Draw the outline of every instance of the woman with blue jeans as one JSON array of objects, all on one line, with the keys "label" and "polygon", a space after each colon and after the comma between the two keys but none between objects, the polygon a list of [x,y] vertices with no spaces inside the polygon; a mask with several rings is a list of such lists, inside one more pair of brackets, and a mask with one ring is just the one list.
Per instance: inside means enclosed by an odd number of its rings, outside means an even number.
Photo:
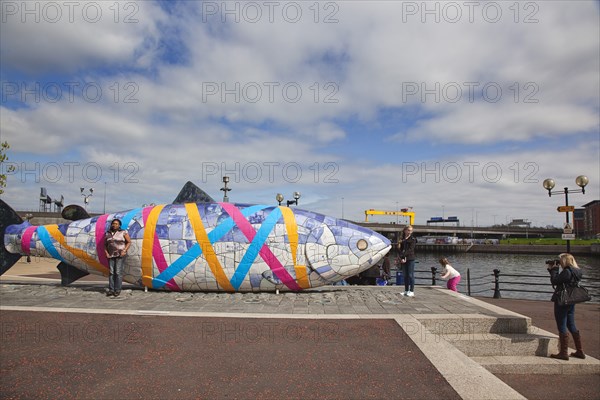
[{"label": "woman with blue jeans", "polygon": [[[559,353],[550,355],[550,357],[565,360],[569,359],[568,349],[569,341],[569,332],[573,335],[576,351],[569,356],[585,359],[585,354],[583,353],[580,333],[575,324],[575,305],[559,305],[557,301],[559,293],[564,289],[565,285],[571,285],[582,278],[582,273],[573,256],[567,253],[559,254],[559,262],[551,262],[547,263],[547,268],[550,274],[552,286],[555,286],[555,291],[551,299],[554,303],[554,311],[555,319],[559,333]],[[563,268],[559,272],[559,266]]]},{"label": "woman with blue jeans", "polygon": [[109,286],[107,296],[119,297],[122,287],[123,273],[123,269],[124,259],[131,244],[130,238],[126,230],[121,229],[121,221],[118,219],[112,219],[110,228],[105,234],[104,240],[105,248],[105,254],[108,260],[109,266]]},{"label": "woman with blue jeans", "polygon": [[413,228],[411,225],[407,225],[403,230],[400,247],[400,259],[403,270],[405,292],[401,294],[410,297],[414,297],[414,280],[415,251],[417,241],[415,237],[412,236]]}]

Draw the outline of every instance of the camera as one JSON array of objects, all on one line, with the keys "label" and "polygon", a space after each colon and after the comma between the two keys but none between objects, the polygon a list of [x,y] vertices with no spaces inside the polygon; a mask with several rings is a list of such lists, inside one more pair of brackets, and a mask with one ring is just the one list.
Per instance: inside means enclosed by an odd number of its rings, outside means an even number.
[{"label": "camera", "polygon": [[546,260],[545,264],[555,265],[560,264],[560,260],[559,259],[555,259],[553,260]]}]

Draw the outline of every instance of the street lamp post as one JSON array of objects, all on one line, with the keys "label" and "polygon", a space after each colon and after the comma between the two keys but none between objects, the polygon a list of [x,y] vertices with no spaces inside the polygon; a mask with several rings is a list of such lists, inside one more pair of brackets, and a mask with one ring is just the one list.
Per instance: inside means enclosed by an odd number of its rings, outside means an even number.
[{"label": "street lamp post", "polygon": [[227,186],[229,182],[229,177],[227,176],[223,176],[222,181],[224,185],[220,190],[224,192],[223,198],[223,202],[227,203],[228,201],[229,203],[228,192],[229,191],[233,190]]},{"label": "street lamp post", "polygon": [[293,193],[294,200],[287,200],[287,205],[288,207],[293,204],[297,206],[298,205],[298,201],[301,196],[300,192],[297,192],[297,191]]},{"label": "street lamp post", "polygon": [[89,190],[89,194],[84,193],[85,189],[86,188],[80,187],[80,190],[81,194],[84,198],[84,207],[86,210],[87,212],[87,205],[89,204],[90,198],[91,197],[92,197],[94,189],[93,188],[87,189]]},{"label": "street lamp post", "polygon": [[[296,192],[293,193],[294,200],[287,200],[287,207],[288,207],[293,204],[296,205],[298,205],[298,201],[301,196],[301,193],[296,191]],[[279,192],[276,196],[276,201],[277,201],[279,206],[280,206],[284,199],[284,196],[280,193]]]},{"label": "street lamp post", "polygon": [[474,237],[474,208],[472,208],[472,212],[471,225],[471,239],[475,238]]},{"label": "street lamp post", "polygon": [[[570,222],[569,217],[569,209],[568,196],[569,192],[572,193],[580,193],[585,194],[585,186],[589,183],[589,179],[585,175],[581,175],[576,178],[575,183],[582,189],[573,190],[569,190],[567,186],[561,191],[551,191],[555,187],[555,183],[553,179],[545,179],[543,182],[543,186],[548,192],[549,198],[553,195],[561,194],[565,194],[565,206],[564,211],[566,215],[566,226],[568,226]],[[570,253],[570,239],[567,239],[567,253]]]}]

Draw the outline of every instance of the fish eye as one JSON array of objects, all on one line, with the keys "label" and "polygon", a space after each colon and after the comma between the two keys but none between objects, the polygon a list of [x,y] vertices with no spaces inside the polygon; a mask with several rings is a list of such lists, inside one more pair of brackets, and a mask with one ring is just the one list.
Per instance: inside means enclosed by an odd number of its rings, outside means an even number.
[{"label": "fish eye", "polygon": [[357,248],[361,251],[362,251],[366,250],[368,246],[368,242],[364,239],[359,239],[357,243]]}]

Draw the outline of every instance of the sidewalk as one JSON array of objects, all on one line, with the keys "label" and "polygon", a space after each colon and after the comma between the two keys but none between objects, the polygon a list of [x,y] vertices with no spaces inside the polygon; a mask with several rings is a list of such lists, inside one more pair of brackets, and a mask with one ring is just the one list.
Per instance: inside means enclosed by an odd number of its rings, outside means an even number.
[{"label": "sidewalk", "polygon": [[[149,292],[127,289],[118,300],[104,296],[105,281],[95,277],[66,288],[57,285],[58,274],[51,267],[34,263],[9,270],[0,280],[0,321],[2,328],[0,347],[0,398],[55,398],[58,390],[63,398],[106,398],[118,393],[119,398],[292,398],[361,399],[365,398],[440,399],[564,399],[564,392],[577,399],[600,399],[600,375],[586,375],[584,380],[576,375],[493,375],[459,351],[427,333],[420,321],[438,316],[462,318],[467,315],[493,318],[518,314],[531,315],[533,326],[555,333],[551,302],[511,300],[476,299],[429,287],[417,287],[415,298],[404,298],[397,287],[330,287],[298,293],[249,293],[245,294]],[[600,305],[595,304],[577,305],[577,322],[583,336],[586,353],[598,358]]]}]

